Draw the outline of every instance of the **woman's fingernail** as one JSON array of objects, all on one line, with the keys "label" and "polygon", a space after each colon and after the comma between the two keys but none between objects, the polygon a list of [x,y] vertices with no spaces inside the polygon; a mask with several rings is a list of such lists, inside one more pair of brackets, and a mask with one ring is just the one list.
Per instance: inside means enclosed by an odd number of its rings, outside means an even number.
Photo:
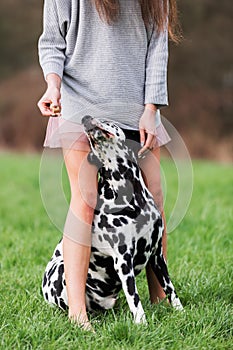
[{"label": "woman's fingernail", "polygon": [[142,148],[144,146],[144,142],[142,142],[140,144]]}]

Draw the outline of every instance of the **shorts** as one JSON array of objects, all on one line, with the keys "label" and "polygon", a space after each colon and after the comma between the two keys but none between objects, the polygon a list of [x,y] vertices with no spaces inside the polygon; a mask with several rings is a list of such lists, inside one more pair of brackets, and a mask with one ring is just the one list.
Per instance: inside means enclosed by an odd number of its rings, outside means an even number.
[{"label": "shorts", "polygon": [[[74,123],[60,117],[50,117],[48,122],[44,144],[44,147],[55,148],[72,149],[82,151],[90,151],[89,141],[84,131],[83,125]],[[166,130],[161,122],[156,129],[157,133],[156,138],[157,140],[156,147],[160,147],[168,143],[171,139]],[[140,137],[139,130],[123,129],[127,139],[134,141],[140,144]]]}]

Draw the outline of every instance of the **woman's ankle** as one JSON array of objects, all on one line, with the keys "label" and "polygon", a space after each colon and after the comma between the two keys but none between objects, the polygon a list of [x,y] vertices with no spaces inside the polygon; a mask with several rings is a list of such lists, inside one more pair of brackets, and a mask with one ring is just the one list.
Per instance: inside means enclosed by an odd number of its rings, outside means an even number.
[{"label": "woman's ankle", "polygon": [[69,308],[68,317],[70,318],[74,317],[82,319],[81,318],[89,319],[88,318],[85,304],[84,306],[69,306]]}]

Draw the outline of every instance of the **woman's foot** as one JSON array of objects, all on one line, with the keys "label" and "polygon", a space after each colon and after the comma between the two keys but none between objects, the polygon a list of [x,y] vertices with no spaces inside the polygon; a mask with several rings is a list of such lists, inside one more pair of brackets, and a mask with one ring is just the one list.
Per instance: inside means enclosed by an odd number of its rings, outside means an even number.
[{"label": "woman's foot", "polygon": [[75,324],[82,329],[86,331],[89,331],[94,332],[94,330],[90,322],[86,313],[81,312],[79,313],[73,313],[75,314],[69,313],[69,319],[71,322],[71,323]]}]

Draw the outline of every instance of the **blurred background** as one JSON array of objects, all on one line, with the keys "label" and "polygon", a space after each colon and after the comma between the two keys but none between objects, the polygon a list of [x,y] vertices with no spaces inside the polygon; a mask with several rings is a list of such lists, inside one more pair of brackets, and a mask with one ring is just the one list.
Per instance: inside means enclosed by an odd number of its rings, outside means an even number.
[{"label": "blurred background", "polygon": [[[184,39],[178,46],[171,44],[170,49],[169,72],[169,96],[170,106],[163,110],[163,115],[174,125],[185,141],[192,158],[202,158],[226,162],[232,162],[233,158],[233,49],[232,41],[233,31],[233,1],[227,0],[195,0],[178,0],[179,13]],[[41,151],[44,137],[47,120],[41,116],[37,107],[37,102],[45,90],[45,85],[40,67],[38,63],[37,48],[37,42],[42,29],[42,16],[43,0],[1,0],[0,5],[0,150],[8,149],[20,151]]]}]

